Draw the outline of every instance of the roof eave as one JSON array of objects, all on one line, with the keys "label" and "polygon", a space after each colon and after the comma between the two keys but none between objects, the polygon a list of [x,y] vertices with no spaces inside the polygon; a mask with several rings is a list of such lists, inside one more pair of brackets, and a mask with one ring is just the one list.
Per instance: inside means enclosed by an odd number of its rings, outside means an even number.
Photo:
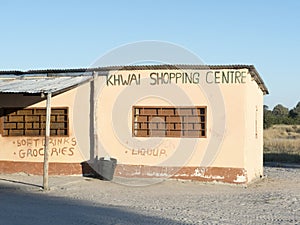
[{"label": "roof eave", "polygon": [[57,76],[68,75],[72,76],[83,75],[89,75],[94,72],[98,72],[99,75],[107,75],[109,71],[114,70],[140,70],[163,69],[199,69],[203,70],[208,69],[248,69],[252,77],[256,82],[262,91],[264,95],[270,94],[267,88],[259,74],[253,65],[204,65],[184,64],[172,65],[164,64],[161,65],[141,65],[111,66],[92,68],[67,69],[54,69],[40,70],[18,71],[0,71],[0,74],[4,75],[14,75],[18,76],[27,75],[32,75]]},{"label": "roof eave", "polygon": [[268,95],[269,93],[269,91],[262,79],[255,67],[252,65],[250,65],[248,69],[249,69],[249,72],[256,82],[260,88],[263,92],[264,95]]}]

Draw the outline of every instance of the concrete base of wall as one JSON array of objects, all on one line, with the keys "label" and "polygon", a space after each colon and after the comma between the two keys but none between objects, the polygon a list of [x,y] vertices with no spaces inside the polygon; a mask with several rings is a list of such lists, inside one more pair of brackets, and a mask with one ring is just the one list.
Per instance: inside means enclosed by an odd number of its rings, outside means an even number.
[{"label": "concrete base of wall", "polygon": [[193,180],[205,182],[218,182],[240,184],[247,184],[247,174],[245,169],[241,168],[212,167],[163,167],[155,166],[133,165],[118,165],[115,172],[115,176],[126,177],[132,177],[155,178],[172,178],[189,180]]},{"label": "concrete base of wall", "polygon": [[[43,162],[22,162],[4,161],[0,161],[0,173],[10,174],[15,173],[25,173],[35,175],[42,175],[43,173]],[[49,175],[67,175],[82,174],[82,167],[80,163],[49,163]]]},{"label": "concrete base of wall", "polygon": [[[156,166],[134,165],[128,165],[118,164],[115,171],[115,176],[123,177],[159,178],[171,178],[209,182],[218,182],[240,184],[244,184],[248,183],[246,170],[242,168],[211,167],[162,167]],[[97,175],[97,174],[86,161],[82,163],[49,163],[49,175]],[[10,174],[15,173],[24,173],[36,175],[43,175],[43,162],[22,162],[0,161],[0,173]]]}]

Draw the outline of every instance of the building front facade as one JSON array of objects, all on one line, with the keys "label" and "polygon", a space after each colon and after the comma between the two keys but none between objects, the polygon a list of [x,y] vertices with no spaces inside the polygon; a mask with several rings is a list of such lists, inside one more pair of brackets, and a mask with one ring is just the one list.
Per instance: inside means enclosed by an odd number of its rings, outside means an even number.
[{"label": "building front facade", "polygon": [[123,177],[172,178],[244,184],[263,176],[263,96],[269,93],[254,66],[244,65],[216,66],[190,65],[152,65],[150,66],[135,66],[111,67],[83,70],[52,70],[20,72],[2,72],[0,86],[0,173],[10,173],[23,172],[33,174],[42,174],[45,139],[46,102],[44,94],[52,92],[51,109],[51,123],[49,149],[50,162],[49,169],[50,174],[81,174],[86,172],[84,165],[88,165],[97,171],[97,160],[101,157],[112,157],[118,160],[115,175]]}]

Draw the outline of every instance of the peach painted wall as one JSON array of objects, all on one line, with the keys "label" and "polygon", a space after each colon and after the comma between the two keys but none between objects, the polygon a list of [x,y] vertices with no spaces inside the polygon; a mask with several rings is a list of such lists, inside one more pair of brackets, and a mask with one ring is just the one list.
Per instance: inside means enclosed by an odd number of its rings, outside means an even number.
[{"label": "peach painted wall", "polygon": [[[157,85],[150,85],[155,81],[148,76],[153,72],[158,73],[176,73],[178,70],[156,70],[110,71],[108,75],[121,75],[127,78],[134,74],[140,78],[139,82],[133,79],[131,85],[118,85],[118,81],[114,83],[106,83],[106,76],[100,76],[93,82],[84,84],[75,89],[53,97],[52,102],[53,107],[69,107],[69,113],[70,137],[53,138],[50,162],[79,162],[91,160],[97,157],[108,156],[117,158],[119,164],[130,165],[140,165],[193,167],[197,166],[210,167],[245,168],[249,177],[240,177],[241,181],[250,180],[262,175],[262,122],[263,94],[256,82],[252,80],[247,68],[239,70],[218,70],[219,73],[231,71],[245,74],[244,83],[227,83],[219,84],[212,81],[212,76],[206,77],[207,70],[185,70],[179,72],[199,73],[199,84],[192,84],[181,82]],[[132,136],[132,106],[207,106],[207,138],[144,138]],[[41,136],[37,141],[30,137],[0,137],[0,160],[42,162],[44,157],[38,152],[37,156],[28,153],[28,149],[39,149],[43,148]],[[0,95],[0,107],[45,107],[45,100],[40,97],[22,97],[15,95]],[[257,128],[257,137],[255,134]]]},{"label": "peach painted wall", "polygon": [[[50,155],[49,162],[82,162],[83,158],[79,148],[78,143],[73,131],[73,127],[72,118],[74,97],[76,93],[76,90],[72,90],[53,97],[51,103],[53,107],[68,107],[69,111],[69,136],[55,137],[51,137],[49,153]],[[43,157],[44,137],[31,137],[27,136],[13,137],[2,137],[0,134],[0,160],[22,162],[26,161],[33,162],[43,162]],[[26,96],[14,94],[10,95],[0,95],[0,107],[46,107],[46,100],[38,96]]]},{"label": "peach painted wall", "polygon": [[[152,71],[142,70],[136,70],[132,71],[110,71],[110,75],[115,74],[121,74],[125,76],[132,73],[141,75],[141,84],[137,85],[133,82],[130,86],[112,85],[106,86],[106,77],[99,77],[97,81],[96,99],[97,101],[97,142],[95,155],[103,156],[107,155],[117,158],[120,164],[168,166],[203,166],[245,168],[246,164],[245,154],[247,142],[246,129],[247,112],[248,108],[247,103],[247,90],[249,84],[251,87],[251,77],[247,70],[240,70],[246,73],[247,79],[245,84],[209,84],[201,83],[200,85],[194,84],[185,84],[179,83],[175,85],[170,84],[153,86],[149,85],[150,81],[146,79]],[[207,138],[144,138],[132,136],[132,105],[141,106],[207,106]],[[88,98],[86,90],[89,86],[81,86],[78,91],[83,99]],[[146,149],[160,152],[155,156],[141,153]],[[256,86],[255,95],[262,96],[262,91]],[[218,121],[223,121],[224,129],[220,128]],[[224,107],[218,107],[215,102],[223,103]],[[197,71],[203,76],[207,71]],[[81,130],[82,133],[87,133],[88,126],[85,131]],[[88,139],[82,141],[88,145]],[[221,95],[215,94],[218,89]],[[166,71],[154,70],[158,73]],[[88,115],[86,109],[82,109]],[[218,145],[210,144],[218,142]],[[166,72],[177,72],[169,70]]]},{"label": "peach painted wall", "polygon": [[246,116],[245,124],[246,122],[245,131],[245,150],[244,154],[245,162],[245,167],[247,171],[249,181],[261,177],[263,174],[263,96],[260,91],[255,81],[249,77],[247,82],[248,82],[246,92],[246,108],[245,112]]}]

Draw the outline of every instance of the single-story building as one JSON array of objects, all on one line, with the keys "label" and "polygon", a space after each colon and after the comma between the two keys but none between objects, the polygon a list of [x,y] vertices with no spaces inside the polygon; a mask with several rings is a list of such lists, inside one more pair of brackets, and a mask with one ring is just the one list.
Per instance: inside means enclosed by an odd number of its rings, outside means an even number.
[{"label": "single-story building", "polygon": [[23,172],[33,174],[43,174],[46,118],[46,96],[51,92],[51,113],[49,151],[49,174],[81,174],[86,172],[87,165],[97,172],[96,163],[100,157],[114,157],[118,161],[114,176],[129,177],[158,177],[245,184],[263,175],[263,96],[269,92],[254,65],[141,65],[139,66],[107,67],[83,69],[14,71],[0,71],[0,173],[12,173]]}]

